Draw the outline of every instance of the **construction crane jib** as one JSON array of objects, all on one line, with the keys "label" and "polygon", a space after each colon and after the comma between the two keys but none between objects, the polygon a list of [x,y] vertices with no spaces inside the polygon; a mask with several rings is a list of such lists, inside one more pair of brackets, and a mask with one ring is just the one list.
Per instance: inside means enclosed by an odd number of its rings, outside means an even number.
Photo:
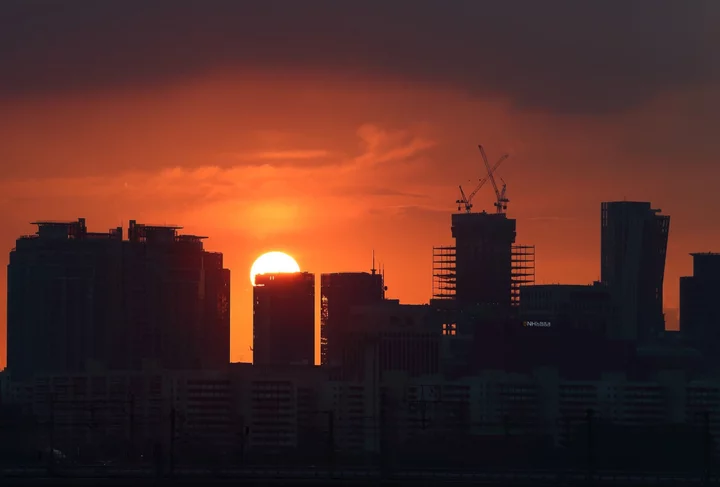
[{"label": "construction crane jib", "polygon": [[503,155],[492,167],[490,167],[483,148],[479,144],[479,148],[483,157],[488,175],[480,179],[478,185],[467,197],[461,185],[459,187],[461,198],[455,202],[458,206],[458,212],[464,208],[465,212],[470,213],[473,206],[472,201],[474,197],[489,179],[494,187],[497,199],[495,204],[497,213],[500,213],[507,209],[507,202],[509,201],[505,196],[505,182],[501,180],[503,183],[503,189],[499,192],[493,174],[499,167],[509,156],[508,154]]},{"label": "construction crane jib", "polygon": [[499,189],[496,183],[494,175],[494,170],[490,165],[482,145],[477,145],[480,151],[486,168],[488,173],[488,177],[493,186],[496,196],[496,201],[494,205],[498,214],[504,213],[507,209],[507,204],[509,200],[506,196],[506,182],[501,177],[502,185],[502,189]]}]

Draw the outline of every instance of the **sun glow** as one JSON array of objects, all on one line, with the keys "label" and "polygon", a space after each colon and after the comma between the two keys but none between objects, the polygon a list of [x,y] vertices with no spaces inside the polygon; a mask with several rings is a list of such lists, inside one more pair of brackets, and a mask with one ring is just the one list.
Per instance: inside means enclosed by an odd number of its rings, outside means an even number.
[{"label": "sun glow", "polygon": [[273,251],[264,254],[257,258],[251,267],[250,276],[251,284],[255,286],[255,278],[257,274],[280,273],[291,273],[300,271],[300,267],[293,257],[283,252]]}]

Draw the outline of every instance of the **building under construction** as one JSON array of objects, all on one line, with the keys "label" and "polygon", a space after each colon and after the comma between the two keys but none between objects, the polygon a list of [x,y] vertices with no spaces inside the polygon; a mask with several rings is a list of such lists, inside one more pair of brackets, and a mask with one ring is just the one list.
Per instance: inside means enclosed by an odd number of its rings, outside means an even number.
[{"label": "building under construction", "polygon": [[503,306],[519,305],[520,286],[535,284],[535,246],[515,244],[515,220],[507,218],[505,214],[469,213],[452,215],[453,220],[453,236],[456,242],[455,246],[433,247],[433,299],[446,300],[456,300],[460,307],[487,304]]},{"label": "building under construction", "polygon": [[[505,307],[519,304],[519,288],[524,285],[533,284],[535,276],[535,246],[516,245],[516,220],[508,218],[505,212],[507,208],[506,186],[504,182],[499,189],[493,173],[508,156],[504,155],[491,167],[482,146],[478,146],[488,173],[468,196],[460,186],[461,199],[457,201],[459,213],[452,214],[452,235],[455,241],[455,246],[434,247],[433,252],[433,299],[455,300],[459,307],[486,305]],[[488,180],[492,184],[496,197],[496,213],[472,212],[472,199]]]}]

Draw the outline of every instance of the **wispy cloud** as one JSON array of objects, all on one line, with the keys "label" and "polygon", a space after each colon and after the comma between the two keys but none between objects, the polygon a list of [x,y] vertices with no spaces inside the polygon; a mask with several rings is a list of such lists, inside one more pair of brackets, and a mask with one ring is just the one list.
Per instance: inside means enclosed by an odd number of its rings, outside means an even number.
[{"label": "wispy cloud", "polygon": [[280,167],[295,166],[322,166],[334,164],[339,164],[343,156],[332,158],[333,154],[330,151],[322,149],[314,149],[310,150],[302,149],[290,149],[288,150],[278,150],[235,152],[226,152],[218,154],[219,161],[226,161],[233,165],[239,164],[249,166],[271,165]]},{"label": "wispy cloud", "polygon": [[355,163],[361,166],[371,166],[396,161],[400,161],[409,159],[436,145],[435,140],[416,135],[409,131],[404,130],[391,132],[385,130],[373,124],[365,124],[358,129],[357,134],[360,138],[364,146],[364,153],[354,159]]},{"label": "wispy cloud", "polygon": [[420,199],[428,198],[428,195],[414,192],[407,192],[386,187],[366,186],[348,186],[346,187],[341,187],[336,190],[338,194],[353,195],[364,195],[377,196],[396,197]]},{"label": "wispy cloud", "polygon": [[220,157],[232,157],[242,161],[265,161],[288,160],[296,160],[319,159],[328,158],[331,154],[329,151],[320,149],[316,150],[308,150],[296,149],[294,150],[262,151],[239,153],[223,153]]},{"label": "wispy cloud", "polygon": [[[6,204],[47,207],[50,200],[56,213],[68,213],[73,215],[84,207],[115,207],[118,214],[142,212],[143,217],[159,221],[168,215],[191,224],[245,227],[255,233],[292,232],[321,225],[331,225],[338,219],[344,221],[365,215],[374,208],[403,208],[412,200],[426,199],[425,188],[407,182],[401,190],[375,183],[379,181],[405,180],[411,168],[386,164],[391,161],[402,160],[419,155],[434,143],[407,130],[387,131],[375,125],[364,125],[358,130],[362,151],[359,155],[333,154],[323,149],[307,150],[248,151],[224,154],[239,158],[234,165],[205,165],[193,168],[172,167],[153,172],[136,171],[99,177],[71,177],[0,181],[0,199]],[[327,161],[339,161],[330,166]]]},{"label": "wispy cloud", "polygon": [[387,206],[383,208],[377,208],[374,213],[379,214],[386,213],[411,217],[416,216],[441,215],[448,215],[448,208],[439,208],[431,206],[417,205],[394,205],[392,206]]}]

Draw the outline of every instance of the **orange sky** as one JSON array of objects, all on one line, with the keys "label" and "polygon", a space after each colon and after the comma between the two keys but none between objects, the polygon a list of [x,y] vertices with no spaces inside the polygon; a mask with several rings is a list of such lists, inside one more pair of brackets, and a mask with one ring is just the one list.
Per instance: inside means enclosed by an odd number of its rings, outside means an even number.
[{"label": "orange sky", "polygon": [[[672,217],[665,294],[666,308],[678,306],[678,278],[691,272],[690,251],[720,250],[720,204],[713,194],[720,178],[719,149],[706,116],[720,111],[720,99],[710,87],[662,93],[636,108],[618,113],[575,115],[523,108],[500,96],[485,96],[386,77],[352,77],[289,70],[279,77],[276,71],[256,69],[250,72],[210,71],[199,76],[142,89],[20,97],[0,103],[0,160],[8,161],[0,178],[0,201],[4,209],[0,240],[6,256],[18,235],[35,232],[30,220],[87,218],[91,231],[101,231],[130,221],[182,224],[186,232],[211,236],[205,248],[224,253],[226,265],[232,270],[232,360],[251,361],[251,288],[248,275],[253,260],[264,251],[283,250],[294,256],[304,270],[316,272],[369,270],[372,249],[386,268],[388,295],[410,303],[428,301],[431,290],[431,247],[450,242],[450,213],[455,210],[457,186],[484,175],[477,144],[482,143],[493,161],[506,151],[511,155],[498,172],[507,183],[510,200],[508,215],[518,219],[518,242],[537,245],[537,283],[587,283],[599,277],[599,202],[619,199],[648,200]],[[491,208],[493,195],[489,185],[476,196],[475,209]],[[0,364],[4,364],[4,313],[0,322]],[[5,279],[0,284],[0,305],[5,306]]]}]

